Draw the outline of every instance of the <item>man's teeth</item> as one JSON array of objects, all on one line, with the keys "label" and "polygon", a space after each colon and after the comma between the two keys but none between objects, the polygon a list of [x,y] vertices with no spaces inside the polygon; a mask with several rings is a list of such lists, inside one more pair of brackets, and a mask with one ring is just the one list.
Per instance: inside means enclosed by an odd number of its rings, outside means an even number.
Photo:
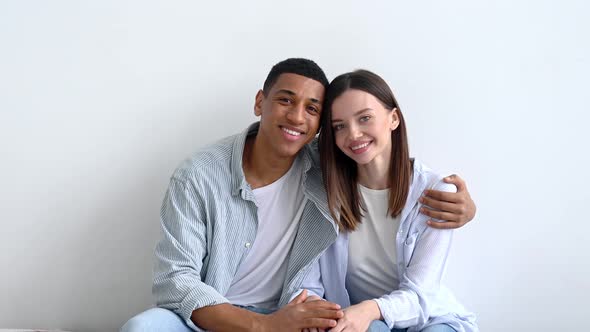
[{"label": "man's teeth", "polygon": [[370,142],[368,142],[352,147],[351,148],[353,151],[356,150],[363,148],[369,145]]},{"label": "man's teeth", "polygon": [[302,134],[301,133],[296,131],[291,130],[283,127],[282,130],[289,134],[294,136],[298,136]]}]

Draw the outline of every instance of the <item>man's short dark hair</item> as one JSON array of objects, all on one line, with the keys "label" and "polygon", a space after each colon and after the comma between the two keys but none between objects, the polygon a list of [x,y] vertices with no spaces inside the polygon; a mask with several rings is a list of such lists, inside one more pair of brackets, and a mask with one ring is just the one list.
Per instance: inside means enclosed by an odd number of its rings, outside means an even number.
[{"label": "man's short dark hair", "polygon": [[263,85],[263,92],[266,96],[281,74],[290,73],[300,75],[314,80],[320,82],[326,89],[329,84],[329,82],[323,70],[312,60],[301,58],[289,58],[278,63],[272,67]]}]

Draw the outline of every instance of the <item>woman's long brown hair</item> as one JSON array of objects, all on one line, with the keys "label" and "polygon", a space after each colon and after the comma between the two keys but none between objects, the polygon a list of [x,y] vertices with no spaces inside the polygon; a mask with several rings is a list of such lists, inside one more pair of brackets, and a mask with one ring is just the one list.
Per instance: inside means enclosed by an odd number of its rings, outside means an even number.
[{"label": "woman's long brown hair", "polygon": [[357,164],[342,152],[335,143],[332,121],[332,107],[334,100],[348,90],[354,89],[366,92],[374,96],[389,110],[397,113],[399,120],[399,126],[391,132],[392,146],[389,174],[389,197],[388,212],[393,218],[400,214],[406,202],[410,186],[412,166],[410,158],[405,122],[398,104],[391,90],[385,81],[379,76],[367,70],[358,70],[337,76],[330,84],[327,90],[321,120],[321,129],[319,139],[320,154],[324,185],[326,189],[330,213],[341,229],[348,231],[354,231],[361,222],[363,208],[357,183]]}]

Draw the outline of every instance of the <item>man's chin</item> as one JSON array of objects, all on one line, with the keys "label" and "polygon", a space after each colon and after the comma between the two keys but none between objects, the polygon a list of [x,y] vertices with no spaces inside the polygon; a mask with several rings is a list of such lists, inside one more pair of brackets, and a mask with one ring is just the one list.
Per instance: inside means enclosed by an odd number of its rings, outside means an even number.
[{"label": "man's chin", "polygon": [[286,148],[281,150],[280,156],[283,158],[293,158],[302,150],[305,145],[304,144],[302,145],[297,145],[297,147],[293,146]]}]

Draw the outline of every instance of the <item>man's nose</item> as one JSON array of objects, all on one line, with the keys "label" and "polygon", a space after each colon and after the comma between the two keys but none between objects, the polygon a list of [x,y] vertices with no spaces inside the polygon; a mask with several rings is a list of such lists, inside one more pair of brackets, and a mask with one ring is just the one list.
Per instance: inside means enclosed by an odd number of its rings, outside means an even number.
[{"label": "man's nose", "polygon": [[290,109],[287,115],[288,120],[294,123],[298,124],[303,123],[305,116],[305,105],[297,104],[298,105],[294,105],[294,107]]}]

